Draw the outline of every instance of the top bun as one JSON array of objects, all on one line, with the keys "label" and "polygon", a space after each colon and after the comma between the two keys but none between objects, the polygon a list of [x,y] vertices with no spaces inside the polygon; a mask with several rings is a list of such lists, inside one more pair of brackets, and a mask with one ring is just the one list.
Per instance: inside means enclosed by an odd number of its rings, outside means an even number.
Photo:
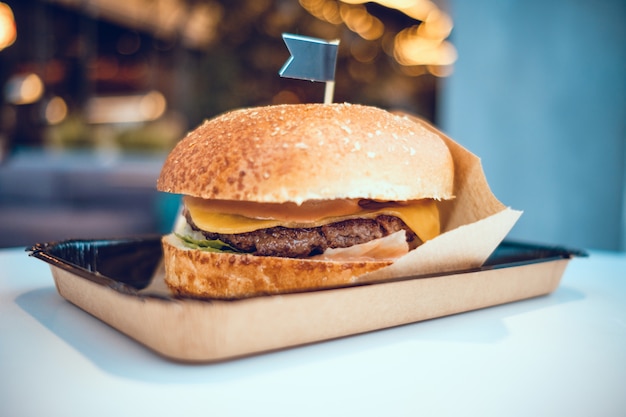
[{"label": "top bun", "polygon": [[206,121],[180,141],[166,159],[157,183],[158,190],[208,199],[234,200],[270,203],[294,202],[300,204],[307,200],[320,200],[352,198],[388,201],[401,201],[427,198],[448,199],[453,197],[453,161],[447,146],[436,133],[415,121],[374,107],[346,104],[298,104],[270,106],[236,110]]}]

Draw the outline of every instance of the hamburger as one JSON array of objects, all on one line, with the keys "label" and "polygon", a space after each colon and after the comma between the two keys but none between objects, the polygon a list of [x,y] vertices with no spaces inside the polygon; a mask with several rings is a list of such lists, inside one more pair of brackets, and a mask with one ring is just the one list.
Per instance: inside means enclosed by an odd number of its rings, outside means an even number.
[{"label": "hamburger", "polygon": [[440,233],[438,202],[453,198],[453,159],[445,143],[433,130],[413,120],[370,106],[346,104],[297,104],[268,106],[235,110],[206,121],[177,143],[166,159],[157,182],[157,190],[182,195],[183,209],[174,231],[162,238],[166,283],[174,293],[184,296],[229,299],[347,285],[363,275],[385,267]]}]

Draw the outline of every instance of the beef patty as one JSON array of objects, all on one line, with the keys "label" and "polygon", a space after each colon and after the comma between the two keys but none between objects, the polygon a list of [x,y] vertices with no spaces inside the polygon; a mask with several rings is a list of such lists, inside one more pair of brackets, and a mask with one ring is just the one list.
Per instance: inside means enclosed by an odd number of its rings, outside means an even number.
[{"label": "beef patty", "polygon": [[241,251],[259,256],[274,256],[296,258],[307,257],[323,253],[328,248],[344,248],[387,236],[402,229],[406,231],[407,242],[413,247],[421,243],[416,234],[399,218],[387,215],[380,215],[373,219],[350,219],[322,226],[309,228],[288,228],[280,226],[237,234],[226,234],[214,233],[201,230],[195,225],[188,212],[184,215],[192,229],[200,231],[208,240],[219,240]]}]

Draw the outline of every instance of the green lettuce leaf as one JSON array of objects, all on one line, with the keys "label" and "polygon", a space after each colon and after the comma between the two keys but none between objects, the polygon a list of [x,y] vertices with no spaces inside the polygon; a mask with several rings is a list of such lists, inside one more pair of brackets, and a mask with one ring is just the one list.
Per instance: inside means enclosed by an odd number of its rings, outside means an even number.
[{"label": "green lettuce leaf", "polygon": [[183,241],[184,245],[190,248],[200,250],[211,252],[230,253],[242,253],[242,252],[223,242],[219,240],[200,240],[192,238],[192,237],[175,233],[176,236]]}]

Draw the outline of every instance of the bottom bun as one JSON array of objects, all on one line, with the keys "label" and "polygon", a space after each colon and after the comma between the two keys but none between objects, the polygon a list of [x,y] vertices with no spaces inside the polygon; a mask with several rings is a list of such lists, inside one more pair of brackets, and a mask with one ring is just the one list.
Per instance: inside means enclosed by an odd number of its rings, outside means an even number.
[{"label": "bottom bun", "polygon": [[344,285],[353,282],[354,278],[392,264],[391,260],[371,261],[358,261],[352,262],[255,256],[248,254],[218,253],[188,248],[174,233],[163,237],[162,241],[164,254],[165,281],[174,294],[194,297],[230,299],[249,297],[259,295],[276,294]]}]

